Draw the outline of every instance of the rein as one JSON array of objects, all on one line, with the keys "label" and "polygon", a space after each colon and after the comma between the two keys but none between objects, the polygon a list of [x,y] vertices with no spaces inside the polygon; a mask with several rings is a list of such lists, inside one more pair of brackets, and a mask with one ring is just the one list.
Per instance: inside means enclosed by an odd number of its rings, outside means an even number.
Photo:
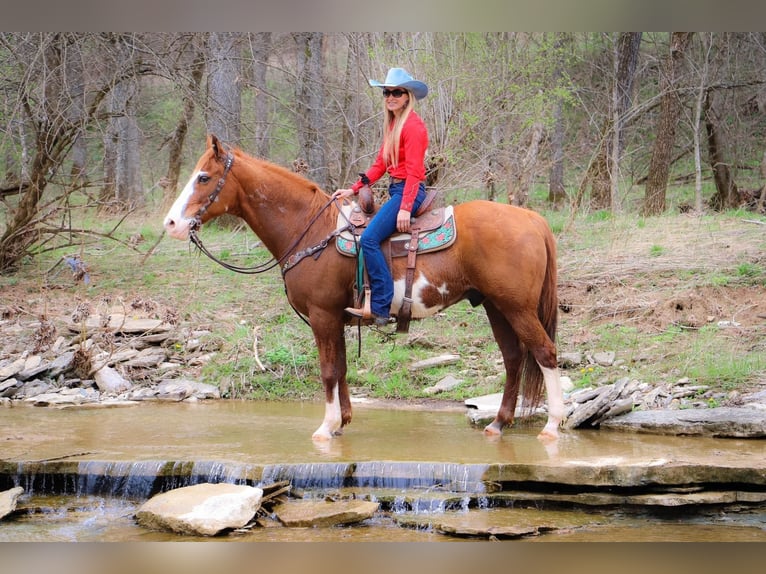
[{"label": "rein", "polygon": [[304,258],[310,256],[317,258],[332,240],[346,230],[354,227],[349,221],[346,226],[334,230],[324,239],[317,244],[290,255],[297,246],[304,238],[313,225],[324,211],[337,200],[332,198],[317,212],[300,235],[287,249],[283,255],[278,258],[272,257],[269,261],[250,267],[243,267],[224,262],[211,253],[203,244],[197,233],[202,224],[201,217],[217,198],[226,183],[226,179],[234,162],[234,155],[228,151],[224,166],[224,170],[215,188],[208,197],[208,202],[200,208],[193,220],[189,236],[191,242],[206,256],[228,270],[242,274],[257,274],[265,272],[285,262],[281,270],[283,278],[287,272]]}]

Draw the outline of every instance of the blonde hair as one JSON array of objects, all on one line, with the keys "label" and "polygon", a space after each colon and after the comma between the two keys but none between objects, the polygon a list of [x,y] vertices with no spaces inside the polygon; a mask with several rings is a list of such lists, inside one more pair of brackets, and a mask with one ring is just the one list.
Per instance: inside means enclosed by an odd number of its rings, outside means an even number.
[{"label": "blonde hair", "polygon": [[402,113],[397,116],[391,111],[386,108],[384,99],[383,153],[389,165],[396,166],[398,163],[400,148],[401,132],[409,114],[414,109],[414,98],[412,94],[409,90],[405,90],[408,96],[408,102]]}]

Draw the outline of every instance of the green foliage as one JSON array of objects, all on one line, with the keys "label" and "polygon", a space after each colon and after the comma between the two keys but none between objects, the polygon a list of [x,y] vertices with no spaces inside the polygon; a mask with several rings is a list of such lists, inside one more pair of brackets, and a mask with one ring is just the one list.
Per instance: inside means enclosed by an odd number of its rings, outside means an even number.
[{"label": "green foliage", "polygon": [[658,257],[664,254],[666,250],[663,246],[659,245],[652,245],[650,248],[650,253],[649,251],[650,256],[654,257]]}]

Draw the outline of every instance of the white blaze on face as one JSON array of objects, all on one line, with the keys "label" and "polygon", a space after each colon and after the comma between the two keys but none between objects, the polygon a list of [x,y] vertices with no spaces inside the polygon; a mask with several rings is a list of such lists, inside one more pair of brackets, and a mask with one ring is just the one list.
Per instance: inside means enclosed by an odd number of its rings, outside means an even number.
[{"label": "white blaze on face", "polygon": [[164,220],[164,227],[170,237],[183,240],[188,239],[191,224],[193,220],[184,216],[184,212],[194,191],[194,185],[201,172],[195,172],[191,177],[182,191],[170,209]]}]

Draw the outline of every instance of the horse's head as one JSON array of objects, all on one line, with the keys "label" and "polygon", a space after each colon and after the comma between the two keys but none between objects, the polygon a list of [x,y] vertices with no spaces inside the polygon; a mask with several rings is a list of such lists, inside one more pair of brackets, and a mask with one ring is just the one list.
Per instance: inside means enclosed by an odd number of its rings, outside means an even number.
[{"label": "horse's head", "polygon": [[227,211],[227,202],[223,201],[222,192],[234,157],[231,151],[225,150],[222,144],[215,135],[209,135],[207,143],[207,148],[198,161],[188,182],[170,209],[164,220],[164,226],[169,236],[178,239],[188,239],[191,230],[205,222]]}]

